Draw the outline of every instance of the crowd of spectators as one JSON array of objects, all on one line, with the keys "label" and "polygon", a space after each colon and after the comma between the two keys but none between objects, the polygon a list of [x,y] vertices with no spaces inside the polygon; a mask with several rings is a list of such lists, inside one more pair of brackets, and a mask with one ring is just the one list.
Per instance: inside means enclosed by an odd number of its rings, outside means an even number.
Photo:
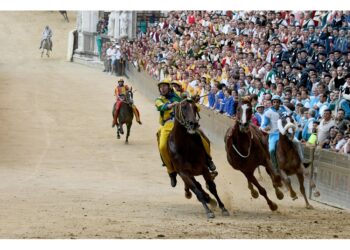
[{"label": "crowd of spectators", "polygon": [[167,16],[147,28],[146,32],[139,31],[134,41],[123,40],[118,44],[126,57],[140,70],[145,71],[158,81],[165,79],[177,82],[186,91],[192,95],[201,95],[200,104],[230,117],[235,117],[237,103],[240,97],[250,95],[254,109],[253,121],[257,126],[261,125],[265,110],[271,107],[272,94],[282,96],[284,106],[291,108],[298,126],[297,137],[306,143],[342,153],[350,153],[350,43],[349,39],[350,11],[169,11]]}]

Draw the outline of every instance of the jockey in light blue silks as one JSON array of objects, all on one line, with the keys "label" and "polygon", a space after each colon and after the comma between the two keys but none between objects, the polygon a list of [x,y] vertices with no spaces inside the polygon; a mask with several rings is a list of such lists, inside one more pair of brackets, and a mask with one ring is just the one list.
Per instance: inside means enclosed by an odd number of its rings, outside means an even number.
[{"label": "jockey in light blue silks", "polygon": [[42,37],[40,45],[40,48],[38,49],[41,49],[43,44],[43,41],[46,39],[48,39],[50,45],[50,49],[52,52],[52,43],[51,38],[53,34],[53,33],[49,26],[47,24],[42,33]]},{"label": "jockey in light blue silks", "polygon": [[346,81],[343,86],[340,87],[341,97],[342,98],[339,103],[339,107],[343,109],[345,111],[345,115],[344,118],[346,119],[350,119],[350,73],[345,76],[345,79]]},{"label": "jockey in light blue silks", "polygon": [[[281,97],[277,95],[274,95],[271,100],[273,105],[272,107],[265,111],[263,118],[262,126],[261,127],[263,131],[269,132],[269,151],[272,163],[274,169],[279,171],[276,155],[276,146],[279,139],[278,121],[282,115],[287,114],[291,114],[291,110],[286,107],[282,105]],[[294,137],[293,142],[297,149],[302,163],[304,159],[300,141]]]}]

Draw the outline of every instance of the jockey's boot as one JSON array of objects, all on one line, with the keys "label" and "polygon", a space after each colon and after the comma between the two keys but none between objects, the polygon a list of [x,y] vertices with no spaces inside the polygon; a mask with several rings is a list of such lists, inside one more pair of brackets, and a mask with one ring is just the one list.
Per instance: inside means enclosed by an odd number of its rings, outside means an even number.
[{"label": "jockey's boot", "polygon": [[174,173],[170,173],[169,176],[171,180],[171,186],[174,187],[176,186],[177,182],[176,178],[177,174],[176,172],[172,172]]},{"label": "jockey's boot", "polygon": [[136,121],[141,125],[142,125],[142,122],[140,121]]}]

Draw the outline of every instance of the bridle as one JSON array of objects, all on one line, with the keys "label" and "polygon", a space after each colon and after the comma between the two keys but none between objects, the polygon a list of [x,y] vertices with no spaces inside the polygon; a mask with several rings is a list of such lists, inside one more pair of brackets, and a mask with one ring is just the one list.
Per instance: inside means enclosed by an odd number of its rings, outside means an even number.
[{"label": "bridle", "polygon": [[[250,131],[250,137],[248,150],[247,155],[244,155],[240,152],[239,151],[236,147],[232,141],[232,147],[240,157],[244,158],[248,158],[250,156],[251,148],[253,137],[253,135],[250,129],[249,128],[250,120],[247,121],[248,129],[249,133]],[[241,131],[242,125],[240,121],[241,120],[237,120],[237,121],[239,125],[239,131],[240,129]]]},{"label": "bridle", "polygon": [[[174,107],[175,119],[176,120],[188,130],[192,130],[193,128],[193,122],[187,121],[183,113],[183,109],[181,104],[185,102],[193,102],[193,100],[191,99],[185,99],[180,102]],[[200,117],[198,110],[196,110],[194,114],[198,116],[198,120],[196,116],[196,122],[199,123]]]}]

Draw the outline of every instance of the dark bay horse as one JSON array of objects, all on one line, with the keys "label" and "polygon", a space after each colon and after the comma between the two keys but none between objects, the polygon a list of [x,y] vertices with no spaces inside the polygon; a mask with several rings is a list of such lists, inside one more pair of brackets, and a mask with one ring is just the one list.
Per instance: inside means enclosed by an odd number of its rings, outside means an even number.
[{"label": "dark bay horse", "polygon": [[[120,134],[124,134],[123,125],[126,124],[127,130],[125,143],[128,144],[128,139],[130,135],[130,131],[132,124],[133,118],[134,116],[132,107],[133,103],[133,95],[132,88],[126,92],[126,95],[121,97],[123,99],[122,102],[117,119],[118,119],[117,132],[117,139],[120,139]],[[113,107],[112,114],[113,118],[116,111],[116,102]]]},{"label": "dark bay horse", "polygon": [[217,193],[216,185],[213,180],[213,176],[209,172],[206,153],[199,134],[199,117],[197,120],[198,109],[194,100],[189,98],[183,100],[174,107],[175,113],[175,119],[174,126],[169,136],[168,143],[168,149],[171,162],[177,172],[185,183],[185,196],[189,199],[192,195],[190,190],[195,194],[198,200],[202,203],[208,218],[214,218],[215,215],[209,208],[207,204],[217,204],[203,189],[199,182],[197,182],[194,176],[203,175],[209,190],[215,197],[224,216],[229,216],[229,213],[220,199]]},{"label": "dark bay horse", "polygon": [[[233,168],[242,172],[248,180],[248,187],[250,190],[253,198],[258,198],[259,193],[264,196],[269,206],[272,211],[276,210],[278,206],[268,198],[266,190],[260,185],[254,174],[255,169],[260,165],[264,166],[269,176],[271,177],[276,194],[278,199],[283,199],[283,193],[277,188],[282,186],[281,180],[279,175],[273,171],[268,148],[267,136],[263,134],[259,128],[252,124],[249,123],[252,115],[252,104],[248,101],[243,101],[238,104],[237,111],[237,119],[234,123],[234,125],[227,130],[224,141],[225,141],[225,147],[228,161]],[[253,187],[254,184],[260,192],[258,193]]]},{"label": "dark bay horse", "polygon": [[[279,138],[276,148],[276,153],[277,163],[279,167],[283,181],[289,190],[291,196],[293,200],[297,199],[297,196],[291,185],[290,179],[288,176],[292,175],[296,175],[298,179],[300,187],[300,191],[304,197],[306,204],[306,208],[312,209],[312,206],[310,205],[306,196],[304,184],[304,166],[302,161],[298,153],[296,146],[293,142],[294,135],[296,131],[297,127],[294,123],[294,119],[289,115],[287,115],[278,120]],[[314,182],[311,179],[311,185],[315,186]]]}]

